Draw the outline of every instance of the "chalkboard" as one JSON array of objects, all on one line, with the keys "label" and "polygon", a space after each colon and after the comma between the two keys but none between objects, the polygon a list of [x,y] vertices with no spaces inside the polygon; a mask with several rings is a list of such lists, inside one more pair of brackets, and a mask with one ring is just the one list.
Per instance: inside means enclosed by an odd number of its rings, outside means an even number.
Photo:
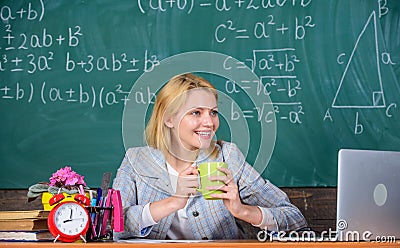
[{"label": "chalkboard", "polygon": [[53,172],[67,164],[83,176],[90,187],[99,187],[103,172],[110,171],[115,173],[123,157],[126,147],[143,144],[143,128],[151,110],[155,95],[167,78],[177,71],[198,73],[214,83],[221,94],[221,127],[216,137],[237,143],[252,164],[259,169],[263,176],[279,186],[335,186],[337,178],[337,153],[340,148],[400,150],[400,83],[400,2],[396,0],[331,0],[135,0],[47,1],[43,0],[13,1],[1,1],[0,56],[0,163],[1,167],[0,188],[25,188],[39,181],[47,181]]}]

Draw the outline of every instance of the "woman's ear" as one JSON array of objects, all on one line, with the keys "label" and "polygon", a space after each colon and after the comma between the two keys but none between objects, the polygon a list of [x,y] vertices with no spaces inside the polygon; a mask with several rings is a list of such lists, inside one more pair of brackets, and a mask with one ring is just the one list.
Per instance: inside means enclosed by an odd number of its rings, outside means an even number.
[{"label": "woman's ear", "polygon": [[164,122],[165,126],[167,126],[169,128],[173,128],[173,125],[171,121],[166,121]]},{"label": "woman's ear", "polygon": [[172,121],[172,117],[170,116],[171,117],[166,117],[164,120],[164,125],[168,127],[169,128],[173,128],[174,126]]}]

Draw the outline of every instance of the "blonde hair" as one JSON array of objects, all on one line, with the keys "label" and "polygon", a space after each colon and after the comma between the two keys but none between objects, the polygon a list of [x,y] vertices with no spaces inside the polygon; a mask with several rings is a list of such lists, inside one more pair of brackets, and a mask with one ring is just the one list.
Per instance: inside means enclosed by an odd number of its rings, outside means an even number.
[{"label": "blonde hair", "polygon": [[[157,96],[153,110],[145,131],[145,138],[148,146],[161,150],[166,157],[169,152],[168,149],[171,144],[171,133],[170,128],[166,127],[164,121],[164,116],[171,116],[177,113],[184,104],[185,103],[188,91],[194,89],[205,89],[212,93],[218,102],[218,96],[216,88],[209,82],[203,78],[202,78],[189,73],[187,74],[178,75],[170,79],[168,83],[161,89]],[[216,157],[218,151],[215,146],[214,141],[209,149],[213,149],[211,153],[211,157]]]}]

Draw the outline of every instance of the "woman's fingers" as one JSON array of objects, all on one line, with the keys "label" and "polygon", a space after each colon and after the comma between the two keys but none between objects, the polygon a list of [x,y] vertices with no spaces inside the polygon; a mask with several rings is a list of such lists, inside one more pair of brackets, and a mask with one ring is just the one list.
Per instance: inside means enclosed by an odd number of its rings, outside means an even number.
[{"label": "woman's fingers", "polygon": [[198,171],[196,167],[192,165],[187,168],[179,174],[178,179],[176,194],[182,196],[187,196],[192,194],[196,194],[196,190],[199,186],[198,179]]},{"label": "woman's fingers", "polygon": [[[220,176],[210,177],[210,180],[217,180],[222,181],[226,184],[234,184],[233,176],[231,170],[228,169],[223,167],[219,167],[218,170],[224,173],[225,175]],[[211,179],[212,178],[214,179]]]}]

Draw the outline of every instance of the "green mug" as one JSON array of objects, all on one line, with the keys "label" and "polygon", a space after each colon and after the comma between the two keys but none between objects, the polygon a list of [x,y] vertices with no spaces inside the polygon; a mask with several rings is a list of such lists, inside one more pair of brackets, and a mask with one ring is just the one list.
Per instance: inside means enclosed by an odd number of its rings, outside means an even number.
[{"label": "green mug", "polygon": [[212,194],[219,194],[224,192],[220,190],[207,190],[206,188],[210,186],[220,186],[224,185],[224,182],[220,181],[210,181],[209,178],[211,176],[222,176],[226,175],[226,174],[218,170],[219,167],[229,168],[227,164],[223,162],[207,162],[199,164],[198,163],[198,168],[200,179],[200,183],[201,187],[196,190],[201,193],[206,200],[216,200],[220,198],[214,198],[209,195]]}]

